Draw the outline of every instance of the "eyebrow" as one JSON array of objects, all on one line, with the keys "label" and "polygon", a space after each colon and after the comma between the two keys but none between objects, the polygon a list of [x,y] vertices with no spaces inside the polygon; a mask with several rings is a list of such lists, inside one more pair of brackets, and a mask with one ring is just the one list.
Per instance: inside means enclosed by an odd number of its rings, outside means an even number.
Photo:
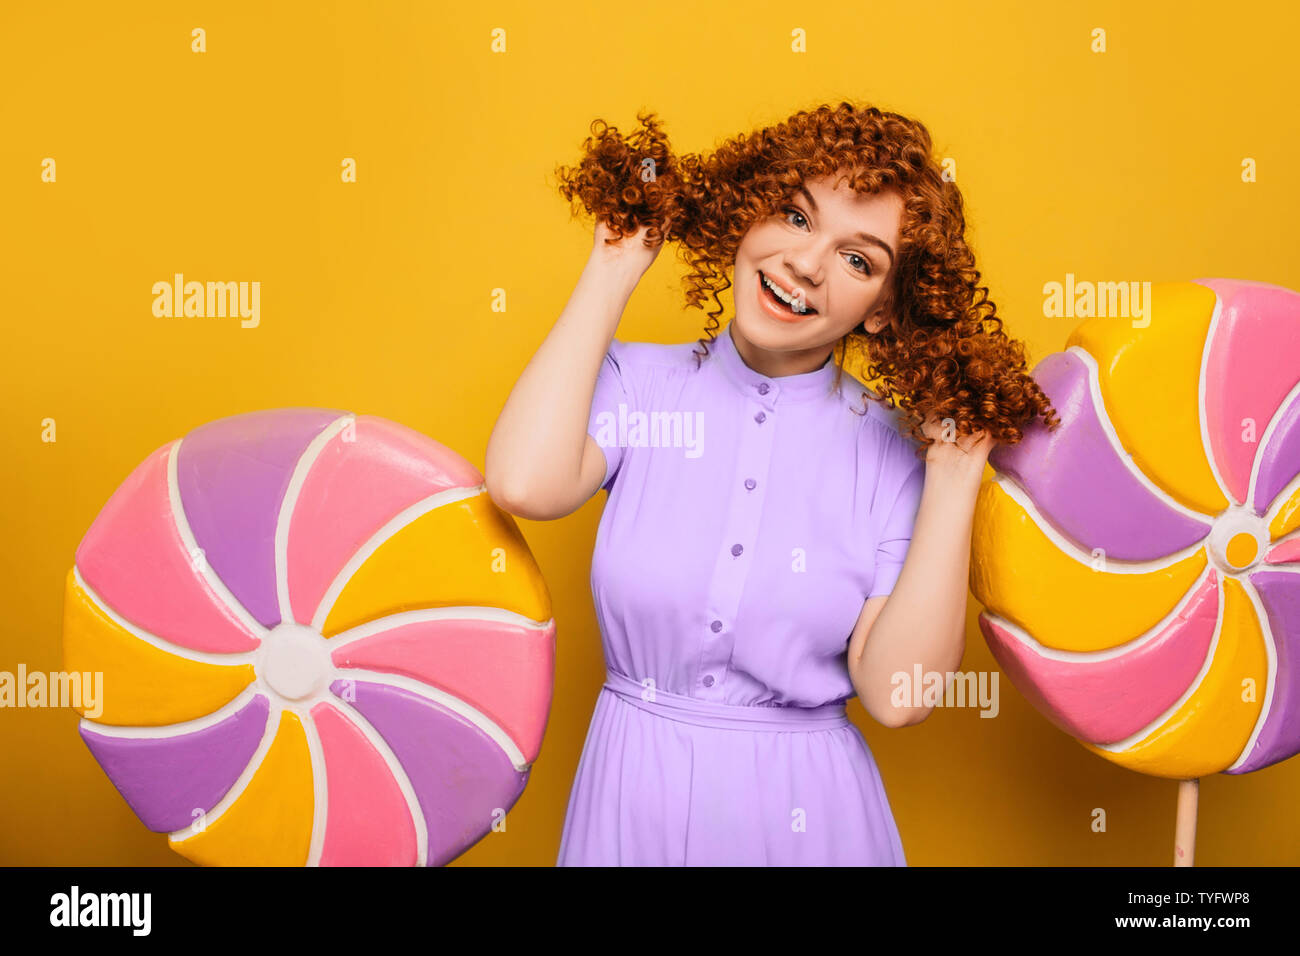
[{"label": "eyebrow", "polygon": [[[879,247],[888,254],[891,265],[894,263],[894,253],[890,246],[882,240],[875,236],[866,232],[858,232],[857,237],[868,243]],[[816,201],[804,185],[800,185],[799,190],[807,199],[814,213],[818,212],[818,207]]]}]

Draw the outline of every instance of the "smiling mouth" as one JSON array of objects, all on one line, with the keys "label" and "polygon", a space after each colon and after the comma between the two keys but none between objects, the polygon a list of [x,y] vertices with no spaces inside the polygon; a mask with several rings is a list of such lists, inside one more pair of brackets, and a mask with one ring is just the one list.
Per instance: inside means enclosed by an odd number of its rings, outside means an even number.
[{"label": "smiling mouth", "polygon": [[816,309],[804,303],[802,311],[798,311],[789,303],[778,295],[769,284],[770,280],[759,270],[758,277],[760,288],[760,295],[766,296],[768,301],[784,312],[792,316],[812,316],[818,314]]}]

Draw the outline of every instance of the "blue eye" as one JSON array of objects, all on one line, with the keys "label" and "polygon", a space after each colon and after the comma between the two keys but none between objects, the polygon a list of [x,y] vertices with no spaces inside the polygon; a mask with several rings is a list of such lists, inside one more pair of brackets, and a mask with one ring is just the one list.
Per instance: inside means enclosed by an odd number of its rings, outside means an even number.
[{"label": "blue eye", "polygon": [[[787,221],[790,214],[797,216],[806,223],[806,219],[800,211],[795,207],[786,207],[781,211],[787,213]],[[790,223],[793,225],[798,225],[795,223]]]},{"label": "blue eye", "polygon": [[869,261],[860,255],[854,253],[850,253],[848,258],[859,260],[867,267],[864,269],[859,269],[867,275],[872,275]]}]

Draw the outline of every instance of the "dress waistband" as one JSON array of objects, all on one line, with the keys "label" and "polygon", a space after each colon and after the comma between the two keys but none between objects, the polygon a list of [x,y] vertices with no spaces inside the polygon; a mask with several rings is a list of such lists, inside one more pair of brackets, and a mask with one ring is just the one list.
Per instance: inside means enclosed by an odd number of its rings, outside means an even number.
[{"label": "dress waistband", "polygon": [[787,732],[832,729],[849,725],[844,703],[831,703],[814,707],[780,706],[741,706],[703,700],[667,692],[661,688],[646,686],[622,674],[607,671],[604,687],[635,706],[662,717],[699,726],[756,731]]}]

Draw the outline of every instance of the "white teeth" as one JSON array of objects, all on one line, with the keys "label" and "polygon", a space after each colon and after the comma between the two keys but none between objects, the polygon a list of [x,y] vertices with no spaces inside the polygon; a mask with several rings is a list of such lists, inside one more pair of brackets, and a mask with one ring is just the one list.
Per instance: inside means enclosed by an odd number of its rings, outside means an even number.
[{"label": "white teeth", "polygon": [[772,291],[779,298],[792,308],[793,311],[801,313],[807,311],[807,307],[801,302],[796,305],[796,297],[786,293],[779,287],[772,282],[766,275],[762,275],[763,284]]}]

